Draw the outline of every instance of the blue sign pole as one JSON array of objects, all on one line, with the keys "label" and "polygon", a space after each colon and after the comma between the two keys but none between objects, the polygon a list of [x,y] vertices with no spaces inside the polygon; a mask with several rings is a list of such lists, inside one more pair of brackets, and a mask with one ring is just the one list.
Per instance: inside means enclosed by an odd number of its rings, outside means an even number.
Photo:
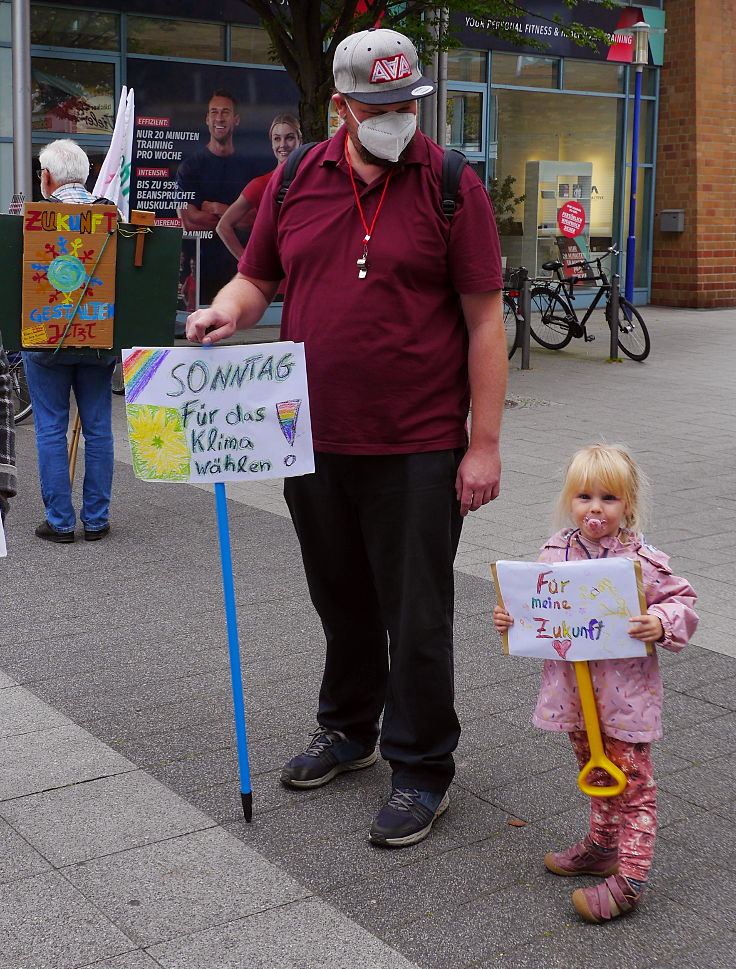
[{"label": "blue sign pole", "polygon": [[641,90],[643,65],[636,64],[634,110],[632,132],[632,148],[630,182],[629,224],[626,252],[625,296],[629,302],[633,302],[634,279],[636,250],[636,198],[637,188]]},{"label": "blue sign pole", "polygon": [[252,794],[242,685],[240,655],[235,601],[226,491],[224,483],[218,481],[215,485],[216,507],[228,641],[235,725],[240,779],[241,799],[244,817],[247,822],[252,821]]},{"label": "blue sign pole", "polygon": [[649,43],[650,25],[643,20],[631,26],[631,30],[634,48],[633,53],[633,62],[636,72],[635,77],[634,110],[632,132],[632,146],[630,184],[629,229],[626,252],[625,298],[633,304],[634,281],[636,252],[636,201],[638,173],[639,136],[642,78],[644,65],[649,63]]}]

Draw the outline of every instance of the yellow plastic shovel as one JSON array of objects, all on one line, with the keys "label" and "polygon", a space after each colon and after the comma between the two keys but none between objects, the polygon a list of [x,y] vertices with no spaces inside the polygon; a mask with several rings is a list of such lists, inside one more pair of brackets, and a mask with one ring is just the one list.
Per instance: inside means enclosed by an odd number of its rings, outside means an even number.
[{"label": "yellow plastic shovel", "polygon": [[[615,797],[627,787],[627,776],[606,755],[604,751],[588,661],[574,661],[579,693],[588,739],[591,756],[578,775],[577,783],[582,792],[592,797]],[[612,786],[602,786],[589,784],[586,779],[594,768],[602,768],[615,782]]]}]

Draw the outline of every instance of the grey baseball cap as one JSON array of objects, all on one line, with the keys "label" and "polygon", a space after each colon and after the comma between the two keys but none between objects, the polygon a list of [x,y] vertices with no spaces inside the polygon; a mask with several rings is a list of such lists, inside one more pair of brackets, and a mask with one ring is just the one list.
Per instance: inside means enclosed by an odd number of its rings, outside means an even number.
[{"label": "grey baseball cap", "polygon": [[394,30],[383,28],[375,28],[350,35],[339,44],[334,57],[333,66],[334,83],[337,91],[363,103],[380,104],[397,102],[422,98],[433,94],[436,89],[436,84],[423,75],[419,69],[417,52],[412,42],[404,35]]}]

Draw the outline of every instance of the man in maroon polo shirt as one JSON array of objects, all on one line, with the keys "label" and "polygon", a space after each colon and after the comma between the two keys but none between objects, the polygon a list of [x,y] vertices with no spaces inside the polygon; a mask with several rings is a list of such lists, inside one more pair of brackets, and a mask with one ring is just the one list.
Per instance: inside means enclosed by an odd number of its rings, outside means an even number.
[{"label": "man in maroon polo shirt", "polygon": [[[286,764],[280,778],[285,785],[304,790],[323,785],[342,772],[374,764],[381,712],[380,750],[392,769],[392,793],[372,824],[369,837],[375,844],[399,847],[421,841],[448,804],[447,790],[454,774],[453,754],[460,732],[453,702],[453,565],[463,517],[499,495],[499,437],[507,368],[501,308],[502,279],[498,238],[487,192],[469,165],[463,172],[451,224],[441,212],[442,149],[416,130],[417,99],[433,93],[436,86],[420,73],[413,44],[399,32],[379,28],[354,34],[341,43],[334,58],[335,106],[345,125],[330,139],[308,151],[280,207],[275,200],[280,178],[271,179],[236,276],[217,296],[211,308],[192,314],[187,324],[188,339],[209,344],[256,324],[284,279],[282,338],[306,343],[316,473],[285,480],[285,495],[299,539],[311,597],[323,624],[328,646],[315,731],[306,749]],[[472,398],[472,426],[468,442],[466,422]]]}]

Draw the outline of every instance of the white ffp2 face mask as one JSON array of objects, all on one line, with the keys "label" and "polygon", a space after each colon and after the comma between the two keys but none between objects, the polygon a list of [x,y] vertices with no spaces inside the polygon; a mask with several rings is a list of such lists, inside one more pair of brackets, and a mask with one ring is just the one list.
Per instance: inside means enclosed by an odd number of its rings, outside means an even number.
[{"label": "white ffp2 face mask", "polygon": [[415,134],[417,121],[415,114],[411,113],[387,112],[360,122],[355,115],[347,101],[348,109],[358,125],[358,136],[361,143],[366,150],[377,157],[392,162],[397,162],[402,152]]}]

